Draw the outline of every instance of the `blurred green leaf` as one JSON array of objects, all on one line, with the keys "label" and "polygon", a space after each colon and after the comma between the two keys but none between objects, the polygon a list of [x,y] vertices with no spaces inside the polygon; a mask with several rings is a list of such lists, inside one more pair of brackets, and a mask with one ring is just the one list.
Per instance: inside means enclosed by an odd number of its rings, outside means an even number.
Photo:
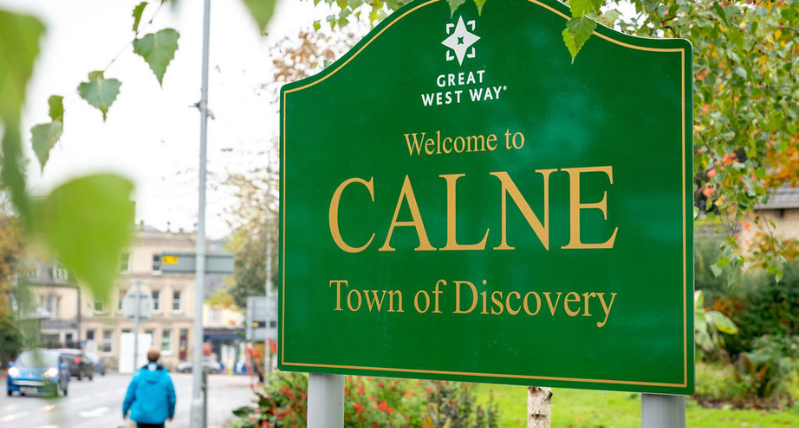
[{"label": "blurred green leaf", "polygon": [[276,0],[243,0],[244,3],[253,19],[254,19],[261,33],[264,33],[267,25],[272,16],[276,2]]},{"label": "blurred green leaf", "polygon": [[97,108],[102,112],[104,122],[106,119],[107,113],[109,108],[116,98],[119,93],[119,89],[121,85],[120,81],[116,79],[105,79],[102,71],[94,71],[89,73],[89,81],[81,83],[78,87],[78,91],[81,97],[91,105]]},{"label": "blurred green leaf", "polygon": [[44,25],[34,17],[15,14],[0,10],[0,118],[7,126],[11,126],[11,122],[18,122],[20,118],[20,109],[24,103],[27,84],[31,76],[34,62],[39,53],[39,41],[45,30]]},{"label": "blurred green leaf", "polygon": [[134,52],[142,57],[148,64],[161,85],[167,67],[173,58],[178,47],[178,40],[180,36],[176,30],[169,28],[154,33],[148,34],[141,38],[133,41]]},{"label": "blurred green leaf", "polygon": [[141,21],[142,14],[145,8],[149,2],[143,1],[134,8],[132,15],[134,19],[134,23],[132,28],[135,33],[138,33],[138,29]]},{"label": "blurred green leaf", "polygon": [[36,231],[42,237],[65,267],[87,284],[98,297],[103,298],[111,288],[118,273],[121,254],[129,244],[134,220],[133,204],[130,199],[134,186],[128,179],[112,174],[98,174],[77,178],[61,185],[37,205]]},{"label": "blurred green leaf", "polygon": [[732,320],[724,314],[718,311],[707,311],[705,314],[706,319],[719,331],[723,333],[730,334],[738,334],[738,328]]},{"label": "blurred green leaf", "polygon": [[39,161],[42,172],[49,158],[49,154],[51,150],[55,145],[63,133],[63,124],[59,121],[55,121],[50,123],[36,125],[31,129],[32,139],[32,147]]},{"label": "blurred green leaf", "polygon": [[48,99],[49,109],[49,115],[52,121],[58,121],[63,123],[64,108],[63,105],[63,96],[53,95]]},{"label": "blurred green leaf", "polygon": [[463,4],[465,3],[465,0],[448,0],[448,1],[451,11],[452,16],[454,16],[455,11]]},{"label": "blurred green leaf", "polygon": [[20,127],[21,109],[25,101],[26,89],[33,70],[34,63],[39,53],[40,39],[45,30],[44,25],[34,17],[16,14],[0,10],[0,122],[2,122],[2,167],[0,173],[3,185],[10,189],[11,200],[27,225],[30,220],[29,200],[26,190],[26,182],[24,172],[24,157],[22,152]]},{"label": "blurred green leaf", "polygon": [[486,0],[474,0],[475,3],[478,9],[478,14],[480,14],[482,13],[482,9],[484,5],[486,2]]}]

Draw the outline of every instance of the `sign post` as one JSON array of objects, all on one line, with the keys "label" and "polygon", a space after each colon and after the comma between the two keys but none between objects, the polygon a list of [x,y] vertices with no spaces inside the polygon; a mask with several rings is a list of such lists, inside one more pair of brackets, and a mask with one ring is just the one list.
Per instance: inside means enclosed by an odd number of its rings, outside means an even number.
[{"label": "sign post", "polygon": [[634,38],[599,25],[573,62],[561,36],[570,15],[568,7],[554,0],[507,0],[486,2],[481,11],[469,1],[452,14],[447,0],[417,0],[394,12],[341,59],[314,76],[281,88],[281,156],[278,366],[283,370],[341,375],[352,374],[687,395],[694,391],[693,295],[692,50],[687,40]]}]

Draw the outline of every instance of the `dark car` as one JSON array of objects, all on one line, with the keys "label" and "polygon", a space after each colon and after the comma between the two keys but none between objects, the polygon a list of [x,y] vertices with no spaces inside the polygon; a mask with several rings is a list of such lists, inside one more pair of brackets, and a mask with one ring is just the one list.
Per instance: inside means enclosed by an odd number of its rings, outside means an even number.
[{"label": "dark car", "polygon": [[104,360],[94,353],[85,353],[86,357],[91,361],[94,366],[94,372],[101,375],[101,376],[105,376],[106,372],[106,365]]},{"label": "dark car", "polygon": [[86,376],[89,380],[93,380],[94,372],[94,365],[81,350],[75,349],[59,349],[57,350],[67,362],[70,375],[81,381]]},{"label": "dark car", "polygon": [[61,392],[66,396],[68,392],[68,384],[69,378],[68,365],[59,352],[48,350],[41,351],[23,351],[10,366],[7,378],[7,395],[11,396],[15,391],[21,395],[32,394],[46,394],[57,395]]}]

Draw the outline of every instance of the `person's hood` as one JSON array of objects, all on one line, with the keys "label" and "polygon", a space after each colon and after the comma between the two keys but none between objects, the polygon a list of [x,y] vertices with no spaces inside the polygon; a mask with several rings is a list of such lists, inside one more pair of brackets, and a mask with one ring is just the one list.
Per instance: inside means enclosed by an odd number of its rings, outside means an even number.
[{"label": "person's hood", "polygon": [[145,382],[155,383],[159,381],[166,373],[165,368],[159,364],[154,363],[150,363],[143,367],[139,370],[139,374]]}]

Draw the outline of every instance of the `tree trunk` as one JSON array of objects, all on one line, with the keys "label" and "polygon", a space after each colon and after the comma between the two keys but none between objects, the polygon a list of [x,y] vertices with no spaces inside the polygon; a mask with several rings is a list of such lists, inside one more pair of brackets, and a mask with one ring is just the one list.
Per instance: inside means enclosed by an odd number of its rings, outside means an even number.
[{"label": "tree trunk", "polygon": [[528,403],[527,408],[528,418],[528,428],[551,428],[551,409],[552,389],[545,387],[538,387],[530,386],[528,389]]}]

